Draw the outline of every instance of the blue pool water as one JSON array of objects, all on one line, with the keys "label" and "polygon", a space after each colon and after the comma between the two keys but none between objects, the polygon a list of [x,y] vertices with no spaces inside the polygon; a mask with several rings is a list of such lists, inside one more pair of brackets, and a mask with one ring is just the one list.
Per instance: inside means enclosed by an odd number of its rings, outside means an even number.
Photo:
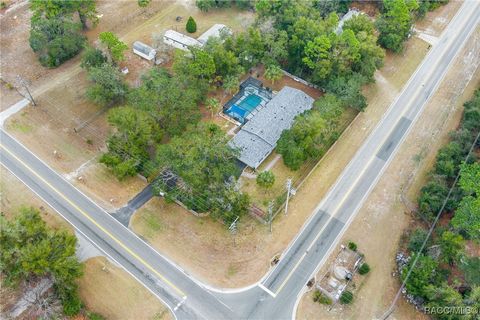
[{"label": "blue pool water", "polygon": [[258,96],[254,94],[251,94],[239,102],[233,105],[225,111],[228,115],[237,120],[243,123],[245,122],[245,118],[261,103],[262,99]]}]

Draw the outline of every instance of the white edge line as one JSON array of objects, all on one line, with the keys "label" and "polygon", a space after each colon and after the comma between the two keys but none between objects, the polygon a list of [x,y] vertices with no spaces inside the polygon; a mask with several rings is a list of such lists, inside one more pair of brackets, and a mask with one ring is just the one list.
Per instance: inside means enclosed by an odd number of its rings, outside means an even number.
[{"label": "white edge line", "polygon": [[[338,184],[343,178],[349,169],[353,164],[359,155],[371,139],[374,134],[385,120],[399,99],[413,80],[419,71],[426,62],[431,54],[438,46],[438,44],[443,37],[450,29],[450,23],[458,16],[461,11],[462,7],[461,7],[450,21],[448,26],[444,29],[439,37],[439,42],[432,46],[420,64],[416,69],[407,82],[383,115],[375,127],[367,137],[362,145],[357,151],[353,157],[338,177],[334,185],[332,185],[324,197],[312,212],[312,213],[302,226],[300,230],[281,254],[280,258],[284,256],[288,252],[298,239],[308,225],[315,216],[318,211],[323,205],[327,198],[329,198]],[[263,280],[264,280],[273,273],[278,265],[270,270]]]},{"label": "white edge line", "polygon": [[[67,218],[60,212],[55,208],[39,194],[34,190],[22,179],[15,174],[15,173],[2,163],[0,165],[8,171],[17,179],[21,182],[29,189],[46,204],[71,225],[73,226],[76,231],[77,231],[99,250],[105,254],[107,258],[111,260],[131,276],[139,283],[149,291],[163,303],[171,312],[175,319],[178,319],[175,313],[169,304],[161,297],[151,289],[147,285],[115,259],[102,248],[91,239],[76,226]],[[185,296],[184,298],[183,302],[185,300]]]},{"label": "white edge line", "polygon": [[274,293],[263,285],[262,283],[259,283],[258,286],[259,287],[270,295],[274,298],[276,298],[276,294]]},{"label": "white edge line", "polygon": [[[467,35],[460,45],[457,52],[446,68],[440,79],[435,86],[431,94],[424,103],[413,120],[411,124],[393,151],[391,155],[373,182],[369,187],[369,188],[362,198],[358,205],[355,207],[354,212],[349,218],[340,233],[339,233],[314,271],[309,277],[303,288],[297,295],[297,300],[293,308],[292,319],[295,319],[296,315],[296,311],[300,302],[301,298],[305,292],[307,283],[313,276],[319,272],[319,270],[323,265],[325,261],[330,255],[333,250],[337,245],[339,241],[350,225],[356,215],[363,205],[366,198],[370,195],[371,191],[376,185],[386,169],[387,169],[390,163],[394,158],[399,149],[419,118],[428,102],[437,90],[451,66],[451,65],[456,59],[460,50],[463,49],[465,43],[470,37],[475,28],[473,28],[468,31]],[[459,10],[456,15],[461,11]]]},{"label": "white edge line", "polygon": [[248,286],[240,288],[227,289],[217,288],[204,283],[193,277],[177,264],[162,254],[156,249],[154,248],[130,229],[125,226],[112,216],[110,213],[100,206],[88,196],[69,181],[68,181],[60,174],[41,159],[34,153],[28,148],[5,130],[5,128],[2,128],[3,133],[20,145],[30,154],[32,155],[57,176],[72,187],[83,196],[90,202],[107,215],[109,218],[135,236],[135,237],[174,267],[199,286],[206,289],[214,292],[223,293],[236,293],[246,291],[255,287],[269,274],[268,272],[258,281]]}]

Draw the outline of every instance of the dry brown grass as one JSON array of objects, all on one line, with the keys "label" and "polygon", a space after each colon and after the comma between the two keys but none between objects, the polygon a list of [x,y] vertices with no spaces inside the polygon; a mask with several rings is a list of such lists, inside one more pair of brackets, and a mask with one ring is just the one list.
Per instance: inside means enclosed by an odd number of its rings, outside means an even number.
[{"label": "dry brown grass", "polygon": [[[423,186],[427,174],[434,162],[438,149],[448,141],[448,133],[457,127],[462,115],[462,104],[469,99],[480,83],[480,73],[477,68],[480,63],[480,27],[478,27],[473,36],[451,67],[436,93],[429,102],[394,159],[374,189],[352,224],[343,237],[342,242],[352,240],[358,244],[360,250],[365,253],[366,259],[372,269],[352,305],[344,308],[339,307],[329,312],[322,306],[313,302],[309,293],[305,295],[300,304],[297,315],[297,319],[368,319],[379,318],[388,307],[399,286],[398,278],[392,277],[395,267],[394,257],[399,245],[402,234],[411,222],[410,205],[415,204],[419,189]],[[419,313],[404,300],[400,299],[393,319],[428,319],[425,315]],[[328,264],[319,273],[324,273]],[[403,192],[406,202],[402,201]]]},{"label": "dry brown grass", "polygon": [[107,319],[136,319],[169,320],[173,318],[169,310],[152,294],[122,269],[112,264],[106,259],[102,257],[88,259],[85,263],[84,276],[79,280],[80,288],[80,295],[88,310],[101,314]]},{"label": "dry brown grass", "polygon": [[[273,234],[268,233],[268,228],[247,217],[241,221],[236,238],[236,246],[233,245],[233,239],[224,226],[208,218],[197,218],[175,205],[170,205],[159,199],[153,199],[137,212],[133,218],[131,224],[133,230],[146,238],[153,246],[179,264],[195,277],[219,287],[240,287],[253,283],[268,271],[270,258],[283,250],[298,232],[303,224],[369,134],[399,92],[391,82],[401,73],[405,82],[416,67],[411,61],[420,62],[426,52],[418,48],[427,48],[427,44],[421,40],[415,40],[415,45],[408,46],[404,55],[390,57],[385,64],[386,70],[398,69],[396,73],[382,69],[377,74],[378,83],[370,85],[365,91],[369,104],[365,112],[359,114],[342,136],[323,159],[290,203],[288,216],[280,214],[274,222]],[[156,224],[161,226],[159,231],[150,231],[144,216],[157,220]],[[285,170],[276,172],[280,176],[288,176]],[[279,177],[277,184],[284,184]],[[282,166],[281,159],[277,165]],[[250,181],[250,188],[254,181]],[[217,270],[213,274],[210,270]]]}]

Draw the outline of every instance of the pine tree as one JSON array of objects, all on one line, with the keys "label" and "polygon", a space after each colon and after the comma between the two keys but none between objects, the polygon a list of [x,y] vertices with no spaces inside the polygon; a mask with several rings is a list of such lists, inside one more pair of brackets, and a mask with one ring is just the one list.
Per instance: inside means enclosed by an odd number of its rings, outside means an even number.
[{"label": "pine tree", "polygon": [[187,32],[192,33],[196,32],[197,28],[197,26],[195,20],[190,16],[187,22],[186,27]]}]

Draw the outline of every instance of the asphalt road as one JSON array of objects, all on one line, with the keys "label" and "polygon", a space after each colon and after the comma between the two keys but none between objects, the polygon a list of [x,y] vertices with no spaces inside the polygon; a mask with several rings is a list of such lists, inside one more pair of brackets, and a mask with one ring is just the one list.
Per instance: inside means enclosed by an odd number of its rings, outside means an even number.
[{"label": "asphalt road", "polygon": [[223,290],[210,288],[202,284],[148,245],[50,168],[5,132],[0,129],[0,163],[16,176],[102,251],[115,261],[166,304],[178,319],[289,319],[294,317],[297,303],[308,281],[319,268],[348,226],[385,169],[417,118],[429,97],[434,93],[452,61],[480,20],[480,1],[466,1],[434,47],[431,50],[397,99],[391,106],[378,125],[351,161],[281,258],[278,264],[258,283],[240,290]]}]

